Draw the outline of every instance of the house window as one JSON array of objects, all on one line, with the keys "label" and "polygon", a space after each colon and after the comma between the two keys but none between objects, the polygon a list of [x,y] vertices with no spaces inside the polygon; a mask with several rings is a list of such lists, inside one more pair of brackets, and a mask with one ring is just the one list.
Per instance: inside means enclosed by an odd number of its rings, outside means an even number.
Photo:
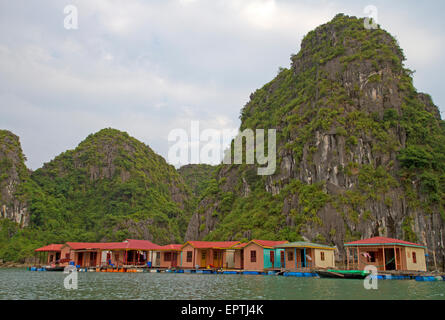
[{"label": "house window", "polygon": [[218,252],[217,251],[213,251],[213,258],[214,260],[218,260]]},{"label": "house window", "polygon": [[412,255],[413,263],[417,263],[416,254],[416,252],[412,252]]},{"label": "house window", "polygon": [[320,252],[321,260],[321,261],[325,261],[325,252]]},{"label": "house window", "polygon": [[368,252],[368,261],[371,262],[376,262],[376,252]]},{"label": "house window", "polygon": [[164,260],[167,261],[171,261],[171,252],[165,252],[164,255]]},{"label": "house window", "polygon": [[270,262],[274,263],[275,259],[273,258],[275,258],[274,255],[275,257],[275,252],[274,251],[270,251]]},{"label": "house window", "polygon": [[66,253],[65,257],[66,259],[70,259],[70,253]]},{"label": "house window", "polygon": [[292,261],[293,259],[293,252],[292,251],[288,251],[288,261]]},{"label": "house window", "polygon": [[191,251],[187,251],[187,255],[186,260],[189,264],[190,263],[192,262],[192,258],[193,252]]},{"label": "house window", "polygon": [[250,256],[251,256],[250,258],[251,262],[256,262],[256,252],[257,251],[253,250],[251,251],[250,252]]}]

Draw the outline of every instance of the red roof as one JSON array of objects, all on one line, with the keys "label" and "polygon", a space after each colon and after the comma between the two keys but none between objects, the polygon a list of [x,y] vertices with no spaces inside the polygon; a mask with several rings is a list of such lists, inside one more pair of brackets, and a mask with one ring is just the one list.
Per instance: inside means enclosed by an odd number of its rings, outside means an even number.
[{"label": "red roof", "polygon": [[77,250],[100,249],[101,250],[155,250],[160,248],[160,246],[151,242],[147,240],[139,240],[127,239],[126,241],[120,242],[98,243],[92,243],[70,242],[65,243],[70,246],[72,249]]},{"label": "red roof", "polygon": [[154,250],[159,249],[162,247],[158,245],[151,242],[152,241],[144,240],[139,240],[127,239],[124,243],[126,242],[127,244],[126,249],[143,250]]},{"label": "red roof", "polygon": [[279,241],[261,240],[254,239],[245,245],[247,245],[251,243],[255,243],[261,246],[262,247],[271,248],[277,245],[279,245],[284,244],[289,242],[287,241]]},{"label": "red roof", "polygon": [[218,249],[226,249],[234,246],[240,243],[239,241],[188,241],[187,243],[182,246],[183,247],[189,244],[193,247],[195,248],[202,249],[209,249],[213,248]]},{"label": "red roof", "polygon": [[236,249],[241,249],[245,247],[248,243],[241,243],[239,244],[233,247]]},{"label": "red roof", "polygon": [[34,251],[39,252],[53,252],[51,251],[59,252],[63,246],[63,244],[51,244],[37,249]]},{"label": "red roof", "polygon": [[79,250],[98,249],[108,249],[108,245],[109,246],[116,244],[116,245],[120,243],[99,243],[79,242],[66,242],[66,246],[67,244],[71,249],[75,250]]},{"label": "red roof", "polygon": [[402,240],[392,238],[380,237],[375,237],[367,239],[366,239],[345,243],[345,246],[362,245],[399,245],[408,246],[425,247],[422,245],[418,244],[409,242]]},{"label": "red roof", "polygon": [[169,251],[167,250],[176,251],[181,251],[181,249],[183,245],[179,244],[170,244],[168,245],[162,246],[161,245],[160,250]]}]

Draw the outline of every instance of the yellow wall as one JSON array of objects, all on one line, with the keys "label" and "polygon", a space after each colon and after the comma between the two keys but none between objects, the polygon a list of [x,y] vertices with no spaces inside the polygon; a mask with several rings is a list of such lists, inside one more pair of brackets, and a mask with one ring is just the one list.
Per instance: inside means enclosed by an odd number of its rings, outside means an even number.
[{"label": "yellow wall", "polygon": [[[334,250],[333,250],[314,249],[315,251],[315,266],[321,268],[330,268],[335,267],[335,261]],[[325,252],[324,253],[325,258],[324,261],[321,260],[321,252]]]},{"label": "yellow wall", "polygon": [[[406,263],[407,261],[406,269],[410,271],[426,271],[425,250],[426,249],[421,248],[407,247],[405,251],[406,256]],[[414,263],[412,253],[416,251],[416,257],[417,263]]]}]

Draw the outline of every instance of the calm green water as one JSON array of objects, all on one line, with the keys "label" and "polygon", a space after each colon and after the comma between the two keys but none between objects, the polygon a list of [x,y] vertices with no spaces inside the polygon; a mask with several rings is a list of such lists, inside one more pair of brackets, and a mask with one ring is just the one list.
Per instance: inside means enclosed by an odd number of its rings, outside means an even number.
[{"label": "calm green water", "polygon": [[63,283],[65,275],[61,272],[32,272],[20,269],[0,269],[0,299],[142,299],[150,300],[173,299],[289,299],[445,299],[445,281],[427,282],[417,282],[413,280],[379,280],[378,285],[378,290],[365,290],[361,280],[346,280],[273,276],[235,275],[177,274],[169,273],[78,273],[78,290],[65,290]]}]

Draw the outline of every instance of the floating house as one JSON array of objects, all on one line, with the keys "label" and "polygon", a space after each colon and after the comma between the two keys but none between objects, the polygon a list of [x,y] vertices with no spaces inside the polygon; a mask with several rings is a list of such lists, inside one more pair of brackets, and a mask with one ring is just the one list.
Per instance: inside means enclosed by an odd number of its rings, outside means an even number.
[{"label": "floating house", "polygon": [[281,245],[287,243],[287,241],[279,241],[257,240],[252,240],[243,246],[243,262],[242,269],[252,271],[261,271],[265,269],[273,269],[280,268],[284,267],[285,262],[284,259],[284,249],[278,248],[274,246]]},{"label": "floating house", "polygon": [[277,248],[284,250],[285,256],[285,264],[284,268],[291,270],[292,269],[319,268],[330,268],[335,267],[335,247],[328,246],[309,242],[293,242],[274,246]]},{"label": "floating house", "polygon": [[48,256],[46,258],[46,262],[48,265],[55,264],[59,264],[61,259],[61,249],[63,246],[63,244],[51,244],[37,249],[36,248],[35,252],[40,253],[44,253]]},{"label": "floating house", "polygon": [[187,241],[181,248],[181,267],[186,268],[226,268],[228,267],[226,251],[232,249],[241,242],[237,241]]},{"label": "floating house", "polygon": [[106,261],[113,266],[139,266],[146,265],[150,261],[154,266],[157,258],[159,262],[161,257],[156,254],[160,252],[161,246],[153,243],[147,240],[140,240],[128,239],[119,243],[105,243],[102,249],[107,252],[107,256]]},{"label": "floating house", "polygon": [[98,243],[76,242],[67,242],[61,249],[61,254],[65,261],[62,265],[68,265],[68,262],[71,261],[76,265],[82,267],[94,267],[99,266],[106,263],[106,261],[102,261],[102,257],[101,253],[112,243]]},{"label": "floating house", "polygon": [[371,238],[345,243],[345,247],[347,256],[347,265],[348,269],[352,269],[363,270],[368,265],[372,265],[376,266],[378,270],[383,271],[395,270],[408,271],[427,271],[425,255],[426,247],[418,244],[396,239],[383,237],[375,237]]},{"label": "floating house", "polygon": [[160,261],[159,266],[162,268],[175,268],[181,265],[181,249],[183,245],[179,244],[168,244],[170,245],[161,246],[159,250],[161,250],[156,252],[159,253],[160,251]]},{"label": "floating house", "polygon": [[61,255],[64,263],[59,265],[67,265],[70,260],[80,267],[92,267],[105,266],[144,265],[153,258],[153,251],[157,250],[161,247],[147,240],[138,240],[128,239],[122,242],[95,243],[81,242],[68,242],[61,247]]}]

